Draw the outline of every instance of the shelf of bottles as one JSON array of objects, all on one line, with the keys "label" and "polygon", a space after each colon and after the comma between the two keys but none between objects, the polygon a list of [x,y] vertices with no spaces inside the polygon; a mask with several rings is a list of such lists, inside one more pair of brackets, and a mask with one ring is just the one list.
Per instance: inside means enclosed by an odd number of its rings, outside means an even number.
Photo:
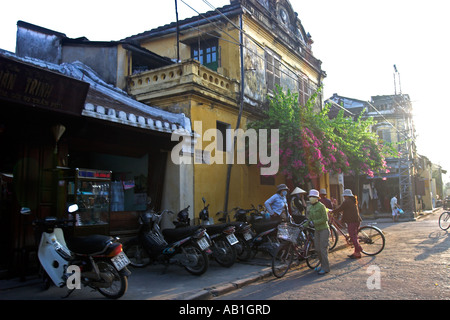
[{"label": "shelf of bottles", "polygon": [[74,213],[77,227],[107,225],[109,224],[110,204],[110,196],[112,172],[104,170],[85,169],[77,168],[75,171],[75,178],[73,181],[69,181],[67,186],[68,202],[75,203],[78,205],[78,211]]}]

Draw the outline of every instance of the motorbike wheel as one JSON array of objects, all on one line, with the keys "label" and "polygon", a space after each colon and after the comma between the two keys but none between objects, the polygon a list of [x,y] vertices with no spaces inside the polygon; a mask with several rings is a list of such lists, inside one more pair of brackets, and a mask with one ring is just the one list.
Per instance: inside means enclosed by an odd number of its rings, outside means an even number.
[{"label": "motorbike wheel", "polygon": [[111,262],[107,261],[97,261],[97,265],[99,269],[101,276],[104,281],[111,281],[110,286],[105,288],[106,287],[97,287],[96,289],[104,296],[110,299],[117,299],[123,296],[127,290],[128,286],[128,277],[118,272]]},{"label": "motorbike wheel", "polygon": [[131,242],[125,245],[124,246],[124,253],[126,254],[130,261],[130,265],[134,267],[141,268],[146,266],[150,264],[151,260],[151,259],[148,254],[144,247],[138,242]]},{"label": "motorbike wheel", "polygon": [[217,262],[222,266],[227,268],[232,266],[235,262],[237,257],[237,254],[235,248],[231,245],[229,243],[226,239],[219,239],[214,241],[213,245],[214,257]]},{"label": "motorbike wheel", "polygon": [[197,247],[193,245],[188,245],[183,248],[184,255],[185,254],[186,255],[188,260],[191,260],[190,257],[191,256],[196,259],[197,264],[193,266],[191,265],[186,265],[184,266],[186,270],[190,273],[194,275],[201,275],[207,271],[209,266],[209,261],[206,252]]},{"label": "motorbike wheel", "polygon": [[252,254],[252,249],[250,245],[243,237],[239,236],[237,236],[238,239],[240,243],[240,251],[237,252],[237,258],[242,261],[246,261],[249,260]]}]

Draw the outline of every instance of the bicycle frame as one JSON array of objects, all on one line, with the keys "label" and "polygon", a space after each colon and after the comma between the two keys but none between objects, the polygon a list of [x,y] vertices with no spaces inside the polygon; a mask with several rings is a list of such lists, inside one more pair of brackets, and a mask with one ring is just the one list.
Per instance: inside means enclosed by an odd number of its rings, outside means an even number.
[{"label": "bicycle frame", "polygon": [[[293,219],[292,216],[287,208],[286,209],[286,214],[289,218],[290,224],[301,229],[296,243],[295,242],[294,247],[295,251],[301,258],[306,259],[310,257],[306,255],[309,251],[309,248],[313,245],[314,241],[313,233],[313,229],[308,227],[304,227],[303,228],[301,224],[296,224]],[[300,247],[299,243],[298,239],[299,239],[302,234],[304,236],[304,240],[302,239],[302,244]],[[304,231],[309,231],[305,233]]]},{"label": "bicycle frame", "polygon": [[[361,225],[358,230],[358,239],[362,246],[363,247],[362,252],[367,255],[375,255],[382,251],[385,245],[385,238],[382,231],[378,228],[372,225]],[[346,241],[348,246],[354,246],[348,232],[346,232],[345,228],[332,214],[328,213],[329,214],[330,234],[331,239],[330,246],[330,251],[334,249],[338,241],[339,232],[343,235]],[[336,234],[336,239],[331,238]]]},{"label": "bicycle frame", "polygon": [[[328,221],[330,225],[334,226],[337,231],[343,235],[346,240],[347,244],[351,244],[351,240],[346,230],[344,231],[345,226],[344,226],[338,221],[336,219],[332,213],[328,212],[329,221]],[[333,234],[332,232],[331,235]]]}]

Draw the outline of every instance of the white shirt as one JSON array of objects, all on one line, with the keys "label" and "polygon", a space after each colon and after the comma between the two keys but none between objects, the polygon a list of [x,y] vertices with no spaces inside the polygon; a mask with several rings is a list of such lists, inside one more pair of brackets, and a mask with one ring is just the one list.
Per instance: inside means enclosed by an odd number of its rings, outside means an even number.
[{"label": "white shirt", "polygon": [[393,210],[396,208],[397,204],[397,198],[395,196],[391,199],[390,203],[392,211]]}]

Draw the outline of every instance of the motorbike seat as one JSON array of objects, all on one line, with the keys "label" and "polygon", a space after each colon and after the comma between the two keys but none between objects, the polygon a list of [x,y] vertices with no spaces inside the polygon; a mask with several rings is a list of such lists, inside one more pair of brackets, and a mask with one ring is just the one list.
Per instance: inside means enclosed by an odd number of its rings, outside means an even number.
[{"label": "motorbike seat", "polygon": [[229,224],[224,223],[222,224],[206,225],[202,226],[207,230],[207,232],[209,235],[213,235],[219,233],[221,233],[225,228],[229,227]]},{"label": "motorbike seat", "polygon": [[189,226],[185,227],[177,228],[169,229],[171,228],[162,230],[163,235],[168,242],[172,242],[177,241],[192,235],[195,234],[193,233],[202,227],[200,226]]},{"label": "motorbike seat", "polygon": [[237,229],[243,227],[244,227],[249,224],[247,224],[247,223],[239,221],[230,221],[232,222],[228,222],[227,224],[233,226]]},{"label": "motorbike seat", "polygon": [[112,237],[103,235],[92,235],[86,236],[74,237],[67,240],[67,245],[70,250],[75,253],[80,254],[85,254],[89,255],[94,254],[99,254],[103,253],[110,242],[114,240]]},{"label": "motorbike seat", "polygon": [[273,228],[275,228],[278,226],[279,222],[277,221],[262,221],[264,222],[260,222],[252,224],[252,225],[254,229],[258,234]]}]

